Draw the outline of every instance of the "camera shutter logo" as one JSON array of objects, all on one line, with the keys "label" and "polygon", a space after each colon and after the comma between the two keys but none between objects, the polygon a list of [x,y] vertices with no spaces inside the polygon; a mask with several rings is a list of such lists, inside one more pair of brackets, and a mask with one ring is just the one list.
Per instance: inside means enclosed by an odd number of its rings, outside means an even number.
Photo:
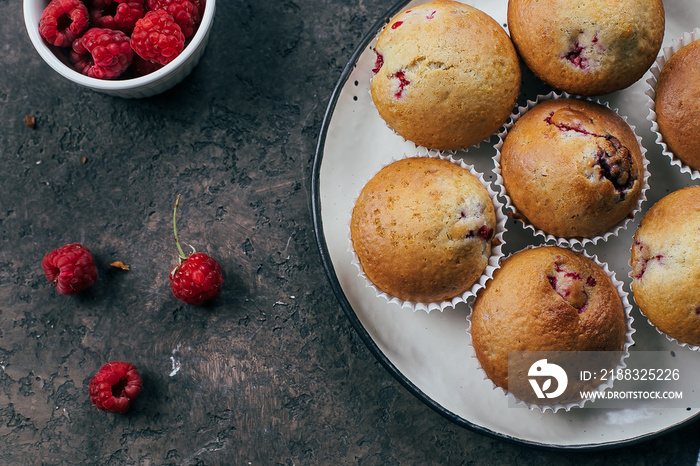
[{"label": "camera shutter logo", "polygon": [[[535,377],[528,379],[537,397],[541,399],[546,398],[555,398],[564,393],[568,383],[568,378],[566,372],[560,366],[547,362],[547,359],[542,359],[535,362],[530,368],[528,372],[528,377]],[[552,391],[548,391],[552,388],[552,379],[556,380],[556,388]],[[542,385],[538,382],[542,379]]]}]

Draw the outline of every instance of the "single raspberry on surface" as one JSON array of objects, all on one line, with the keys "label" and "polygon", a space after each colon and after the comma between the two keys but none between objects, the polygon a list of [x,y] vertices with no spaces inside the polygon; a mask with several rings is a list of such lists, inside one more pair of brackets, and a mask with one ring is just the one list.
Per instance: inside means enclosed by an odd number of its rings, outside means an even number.
[{"label": "single raspberry on surface", "polygon": [[218,263],[211,257],[204,253],[193,253],[185,260],[170,271],[171,286],[174,296],[188,304],[195,305],[200,305],[207,301],[212,300],[219,294],[223,283],[223,277],[222,270]]},{"label": "single raspberry on surface", "polygon": [[191,37],[194,33],[201,20],[200,10],[198,1],[186,0],[148,0],[148,5],[151,10],[164,10],[170,14],[176,23],[180,26],[185,38]]},{"label": "single raspberry on surface", "polygon": [[88,8],[90,21],[92,26],[107,29],[112,29],[121,30],[127,33],[131,33],[137,20],[143,17],[146,11],[145,0],[92,0],[89,4]]},{"label": "single raspberry on surface", "polygon": [[173,230],[175,241],[179,254],[179,264],[172,269],[169,275],[171,282],[171,288],[174,296],[188,304],[195,305],[200,305],[217,297],[223,284],[223,274],[220,265],[211,257],[204,253],[193,253],[186,257],[178,240],[176,221],[180,195],[176,199],[173,214]]},{"label": "single raspberry on surface", "polygon": [[171,15],[164,10],[154,10],[146,13],[143,18],[139,19],[136,23],[131,38],[131,45],[133,49],[138,55],[147,60],[164,65],[169,63],[173,60],[181,53],[184,48],[185,37],[181,30],[180,26],[175,22]]},{"label": "single raspberry on surface", "polygon": [[70,59],[77,71],[87,76],[102,79],[111,79],[119,77],[131,64],[133,56],[129,37],[122,31],[98,28],[91,28],[79,39],[73,43]]},{"label": "single raspberry on surface", "polygon": [[111,412],[122,413],[126,412],[129,408],[134,399],[138,396],[142,388],[142,379],[138,371],[134,365],[130,363],[121,361],[112,361],[102,366],[98,373],[90,380],[89,387],[89,394],[92,402],[98,409]]},{"label": "single raspberry on surface", "polygon": [[39,33],[48,43],[60,47],[68,47],[88,28],[88,11],[85,5],[78,0],[52,0],[44,10],[40,19],[39,26]]},{"label": "single raspberry on surface", "polygon": [[56,286],[58,292],[63,295],[69,295],[76,294],[86,289],[94,284],[97,280],[98,274],[94,259],[89,249],[78,243],[73,243],[54,250],[46,254],[43,259],[41,265],[47,279]]}]

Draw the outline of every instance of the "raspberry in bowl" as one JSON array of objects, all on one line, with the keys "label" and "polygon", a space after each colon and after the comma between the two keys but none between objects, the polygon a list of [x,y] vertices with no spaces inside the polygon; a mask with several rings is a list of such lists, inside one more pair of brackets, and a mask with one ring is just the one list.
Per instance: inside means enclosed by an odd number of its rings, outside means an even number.
[{"label": "raspberry in bowl", "polygon": [[[126,98],[142,98],[162,93],[182,81],[198,63],[206,47],[215,11],[215,0],[24,0],[23,9],[26,29],[32,43],[44,61],[55,71],[70,81],[99,92]],[[155,37],[157,44],[148,42]]]}]

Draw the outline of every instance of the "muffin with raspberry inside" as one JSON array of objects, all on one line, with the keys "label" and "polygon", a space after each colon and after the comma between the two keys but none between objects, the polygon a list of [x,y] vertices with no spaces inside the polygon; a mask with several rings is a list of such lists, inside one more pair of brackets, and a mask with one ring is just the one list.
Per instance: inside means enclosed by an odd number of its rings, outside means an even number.
[{"label": "muffin with raspberry inside", "polygon": [[98,28],[91,28],[79,39],[73,43],[69,58],[77,71],[86,76],[101,79],[112,79],[117,78],[128,69],[133,59],[134,53],[131,47],[129,37],[122,31]]},{"label": "muffin with raspberry inside", "polygon": [[127,411],[136,397],[139,395],[143,384],[142,379],[136,367],[131,363],[120,361],[112,361],[102,366],[98,373],[90,380],[89,387],[89,393],[92,403],[100,410],[118,413],[123,413]]},{"label": "muffin with raspberry inside", "polygon": [[491,258],[495,253],[498,220],[494,203],[486,186],[466,167],[447,159],[415,156],[399,160],[386,165],[365,184],[353,207],[350,222],[351,242],[362,272],[375,287],[391,297],[413,303],[414,309],[420,303],[428,308],[459,298],[466,299],[486,272]]},{"label": "muffin with raspberry inside", "polygon": [[544,98],[520,115],[507,133],[503,142],[499,164],[502,172],[504,194],[512,200],[514,216],[524,223],[555,237],[581,241],[601,237],[627,222],[637,210],[645,186],[645,161],[641,146],[632,127],[616,111],[596,102],[572,98],[557,98]]},{"label": "muffin with raspberry inside", "polygon": [[700,291],[697,285],[700,280],[700,192],[700,186],[691,186],[674,191],[657,201],[643,216],[635,233],[631,249],[632,282],[631,286],[635,301],[643,315],[662,333],[671,339],[696,351],[700,351]]},{"label": "muffin with raspberry inside", "polygon": [[388,126],[405,139],[425,148],[445,151],[453,151],[470,147],[490,137],[508,118],[517,100],[521,84],[521,72],[515,48],[503,27],[483,11],[461,2],[446,0],[436,0],[410,8],[395,16],[380,33],[374,50],[376,55],[371,82],[372,101],[380,116]]},{"label": "muffin with raspberry inside", "polygon": [[654,62],[663,42],[665,27],[664,1],[660,0],[620,0],[613,2],[605,0],[550,0],[546,1],[528,0],[510,0],[507,4],[507,23],[512,39],[523,62],[535,75],[547,84],[562,91],[581,96],[604,95],[624,89],[641,79]]},{"label": "muffin with raspberry inside", "polygon": [[581,352],[589,358],[596,352],[594,367],[612,369],[618,366],[632,341],[628,302],[621,296],[611,274],[605,271],[605,266],[579,252],[555,246],[543,246],[521,250],[505,259],[473,303],[470,334],[475,355],[486,376],[498,387],[527,403],[550,408],[553,404],[581,402],[581,391],[595,390],[601,382],[570,379],[567,387],[555,399],[537,399],[527,378],[532,375],[528,370],[546,351],[548,360],[571,362],[565,355]]}]

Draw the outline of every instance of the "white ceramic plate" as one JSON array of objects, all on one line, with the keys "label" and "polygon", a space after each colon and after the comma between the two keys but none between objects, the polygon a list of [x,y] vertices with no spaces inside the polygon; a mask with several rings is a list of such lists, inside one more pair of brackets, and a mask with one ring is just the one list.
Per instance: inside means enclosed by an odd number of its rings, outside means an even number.
[{"label": "white ceramic plate", "polygon": [[[376,296],[360,277],[348,250],[349,220],[354,201],[366,181],[383,166],[395,159],[416,153],[415,146],[393,133],[382,121],[372,103],[369,88],[375,56],[373,49],[377,34],[392,16],[424,1],[399,2],[367,33],[345,69],[331,98],[321,132],[313,167],[312,198],[315,231],[323,262],[332,287],[348,317],[369,348],[392,375],[419,399],[455,423],[482,433],[518,442],[555,448],[582,449],[607,448],[641,441],[693,421],[698,415],[698,406],[687,408],[650,409],[641,404],[634,409],[614,409],[586,408],[544,413],[509,406],[502,391],[494,390],[479,370],[466,334],[467,303],[441,312],[413,312]],[[642,138],[650,163],[650,186],[642,213],[668,192],[692,184],[690,178],[671,165],[656,144],[648,121],[645,95],[647,74],[638,83],[623,91],[598,98],[627,118]],[[629,251],[641,214],[616,237],[584,248],[608,264],[629,291]],[[666,2],[666,30],[664,46],[700,25],[700,9],[694,0]],[[635,305],[633,312],[636,344],[631,351],[647,350],[687,351],[660,335],[639,312]],[[457,156],[484,174],[488,182],[496,179],[492,173],[495,137]],[[530,231],[509,219],[503,248],[506,254],[539,242]],[[483,10],[506,28],[507,0],[472,0],[464,2]],[[526,72],[519,104],[550,90]],[[700,373],[700,353],[696,358],[683,358],[698,361],[685,372]],[[686,387],[690,391],[695,389],[692,383]]]}]

